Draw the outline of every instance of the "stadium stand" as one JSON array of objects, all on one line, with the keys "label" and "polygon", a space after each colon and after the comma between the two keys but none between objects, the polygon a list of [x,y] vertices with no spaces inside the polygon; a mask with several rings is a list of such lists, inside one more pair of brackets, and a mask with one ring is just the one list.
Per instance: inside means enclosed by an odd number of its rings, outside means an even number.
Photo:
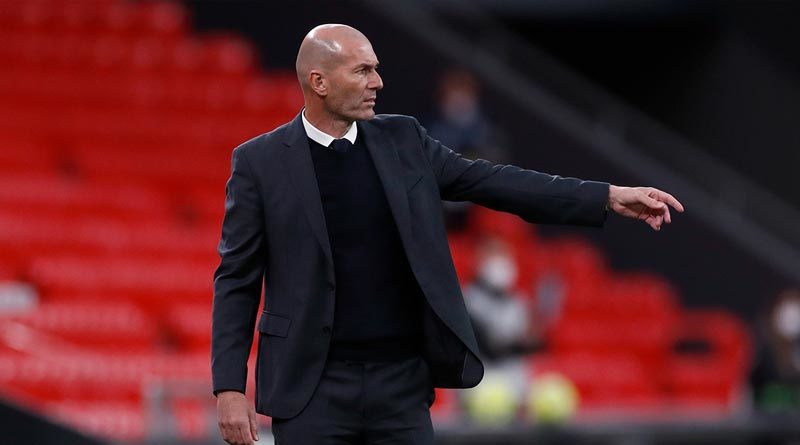
[{"label": "stadium stand", "polygon": [[[76,428],[114,439],[142,439],[157,429],[158,394],[179,386],[194,388],[166,399],[166,411],[174,416],[175,433],[182,438],[204,437],[217,426],[208,411],[211,401],[209,353],[212,284],[231,150],[238,144],[291,118],[303,104],[292,72],[260,72],[254,47],[233,34],[192,34],[189,12],[177,2],[147,2],[30,0],[22,3],[0,2],[0,194],[0,280],[32,283],[40,297],[33,309],[0,313],[0,394]],[[581,414],[626,410],[658,412],[665,404],[675,408],[690,406],[712,413],[727,413],[739,403],[750,353],[749,334],[741,322],[725,312],[683,310],[675,290],[656,275],[613,272],[602,253],[582,239],[541,239],[516,217],[475,208],[468,230],[451,234],[451,250],[462,283],[474,278],[476,240],[489,232],[504,237],[514,245],[520,269],[517,287],[526,292],[546,273],[557,275],[564,285],[563,314],[547,335],[548,351],[529,358],[530,376],[556,370],[573,380],[581,393]],[[433,418],[444,419],[459,414],[455,393],[438,389]],[[676,344],[703,343],[702,351],[682,351]],[[252,375],[248,397],[253,397]]]}]

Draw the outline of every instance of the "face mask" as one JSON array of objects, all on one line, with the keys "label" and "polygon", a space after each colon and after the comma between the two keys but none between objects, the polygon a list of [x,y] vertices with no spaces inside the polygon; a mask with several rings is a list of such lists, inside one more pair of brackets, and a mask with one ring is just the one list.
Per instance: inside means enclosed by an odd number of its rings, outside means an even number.
[{"label": "face mask", "polygon": [[480,274],[481,278],[491,286],[497,289],[506,290],[515,282],[517,275],[517,270],[516,265],[512,259],[506,256],[500,255],[494,255],[483,261]]},{"label": "face mask", "polygon": [[784,301],[779,306],[775,312],[774,319],[773,321],[777,332],[787,339],[791,339],[792,340],[800,337],[800,302],[796,301]]}]

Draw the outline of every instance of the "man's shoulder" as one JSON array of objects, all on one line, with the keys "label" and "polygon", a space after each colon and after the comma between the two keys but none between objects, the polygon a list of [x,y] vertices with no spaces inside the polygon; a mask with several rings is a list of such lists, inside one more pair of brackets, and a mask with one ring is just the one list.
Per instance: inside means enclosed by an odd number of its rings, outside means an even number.
[{"label": "man's shoulder", "polygon": [[405,127],[418,125],[417,119],[412,116],[397,114],[377,114],[370,120],[368,122],[379,127],[384,127],[388,128],[397,127]]},{"label": "man's shoulder", "polygon": [[405,140],[418,137],[419,127],[420,125],[416,118],[407,115],[395,114],[379,114],[365,122],[369,125],[376,129],[382,134],[388,136],[397,138],[400,140]]},{"label": "man's shoulder", "polygon": [[292,123],[290,121],[268,132],[263,133],[253,137],[241,143],[232,150],[249,156],[253,152],[262,152],[267,151],[277,146],[284,141],[286,132],[288,127]]}]

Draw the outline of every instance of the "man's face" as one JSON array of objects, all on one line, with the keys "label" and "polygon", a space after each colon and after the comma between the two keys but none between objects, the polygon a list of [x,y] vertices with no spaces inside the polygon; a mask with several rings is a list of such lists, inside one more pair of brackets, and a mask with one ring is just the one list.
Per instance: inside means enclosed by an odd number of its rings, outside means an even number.
[{"label": "man's face", "polygon": [[373,109],[375,105],[377,91],[383,88],[383,81],[377,72],[378,60],[369,42],[361,40],[344,47],[338,62],[328,73],[329,88],[325,103],[327,110],[333,114],[352,121],[365,120],[371,119],[375,114]]}]

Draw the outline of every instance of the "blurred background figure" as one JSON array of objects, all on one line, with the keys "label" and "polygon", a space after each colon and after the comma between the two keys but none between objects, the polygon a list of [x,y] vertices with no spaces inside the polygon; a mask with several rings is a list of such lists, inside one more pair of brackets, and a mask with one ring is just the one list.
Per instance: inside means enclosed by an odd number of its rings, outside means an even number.
[{"label": "blurred background figure", "polygon": [[498,237],[487,237],[478,246],[477,262],[479,272],[474,281],[466,286],[464,293],[465,301],[472,320],[479,346],[487,361],[494,364],[518,360],[519,356],[537,350],[540,346],[541,341],[538,337],[538,333],[530,322],[534,318],[531,309],[527,303],[530,299],[523,296],[515,289],[518,267],[510,249],[506,242]]},{"label": "blurred background figure", "polygon": [[530,389],[525,362],[522,356],[538,349],[540,345],[538,334],[530,323],[533,318],[527,302],[531,300],[515,290],[518,268],[510,247],[504,239],[498,236],[488,236],[479,242],[477,249],[476,263],[478,270],[475,280],[465,287],[464,296],[485,366],[485,381],[477,388],[463,392],[462,399],[472,420],[478,423],[501,424],[513,421],[525,402],[525,396]]},{"label": "blurred background figure", "polygon": [[757,408],[772,412],[795,413],[800,412],[800,289],[787,289],[779,294],[766,308],[758,324],[759,352],[751,378]]},{"label": "blurred background figure", "polygon": [[434,112],[427,127],[431,135],[453,150],[471,159],[481,158],[500,163],[509,162],[507,155],[501,144],[501,132],[496,131],[483,110],[479,82],[471,72],[461,68],[451,68],[443,73],[439,79]]}]

